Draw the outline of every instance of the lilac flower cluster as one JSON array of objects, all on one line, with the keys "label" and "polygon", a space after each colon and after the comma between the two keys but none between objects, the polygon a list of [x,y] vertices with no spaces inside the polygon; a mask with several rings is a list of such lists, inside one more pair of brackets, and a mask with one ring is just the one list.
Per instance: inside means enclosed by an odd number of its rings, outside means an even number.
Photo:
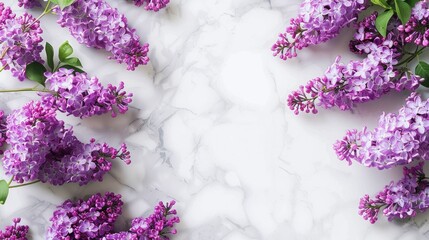
[{"label": "lilac flower cluster", "polygon": [[27,240],[27,235],[29,231],[29,227],[26,225],[18,225],[19,222],[20,224],[21,219],[19,218],[15,218],[14,220],[13,218],[14,225],[10,226],[7,226],[4,231],[1,231],[0,229],[0,239],[5,240]]},{"label": "lilac flower cluster", "polygon": [[180,222],[180,220],[177,216],[177,211],[172,207],[175,205],[175,201],[173,200],[169,203],[165,204],[161,201],[155,208],[153,214],[146,218],[139,218],[133,219],[132,224],[130,231],[135,233],[140,236],[144,236],[146,239],[155,240],[169,240],[168,235],[171,234],[176,234],[177,230],[173,228],[175,224]]},{"label": "lilac flower cluster", "polygon": [[105,173],[111,169],[111,164],[109,160],[118,158],[129,164],[131,155],[124,144],[117,150],[105,144],[95,143],[94,139],[88,144],[81,143],[73,134],[72,129],[65,128],[64,122],[57,120],[54,108],[47,107],[40,102],[31,101],[21,108],[14,111],[6,119],[7,137],[6,141],[10,146],[5,152],[2,160],[5,173],[13,176],[15,181],[20,182],[38,180],[56,185],[60,185],[72,182],[82,185],[95,180],[101,180]]},{"label": "lilac flower cluster", "polygon": [[429,126],[429,101],[422,101],[420,97],[416,94],[412,94],[407,100],[405,106],[399,110],[398,114],[389,113],[381,116],[379,122],[379,126],[372,131],[365,128],[361,131],[354,130],[348,131],[345,137],[335,143],[334,148],[339,159],[347,161],[350,165],[353,160],[369,167],[376,167],[380,169],[390,168],[394,166],[407,164],[415,160],[426,159],[429,157],[429,140],[428,136]]},{"label": "lilac flower cluster", "polygon": [[177,230],[173,228],[175,224],[180,222],[180,220],[177,216],[177,211],[172,207],[176,204],[174,200],[169,203],[165,204],[161,201],[155,208],[153,214],[146,218],[141,217],[133,219],[131,224],[132,226],[128,232],[124,232],[113,234],[107,235],[104,240],[140,239],[155,240],[169,240],[169,234],[176,234]]},{"label": "lilac flower cluster", "polygon": [[[7,130],[6,125],[6,117],[4,111],[0,110],[0,149],[6,142],[7,137],[6,134]],[[0,150],[0,154],[3,154],[3,152],[4,151]]]},{"label": "lilac flower cluster", "polygon": [[9,8],[5,7],[3,3],[0,3],[0,62],[1,64],[0,69],[11,70],[12,74],[20,80],[25,80],[25,69],[26,65],[34,61],[43,62],[40,56],[41,51],[43,50],[43,46],[41,46],[42,38],[41,36],[42,32],[39,21],[26,12],[22,16],[17,17],[11,12]]},{"label": "lilac flower cluster", "polygon": [[40,7],[42,6],[38,0],[18,0],[18,6],[20,7],[24,7],[26,9],[31,9],[35,7]]},{"label": "lilac flower cluster", "polygon": [[84,44],[89,47],[100,49],[104,49],[113,54],[108,58],[114,59],[118,62],[127,64],[127,70],[134,70],[137,66],[147,64],[149,60],[148,55],[149,45],[140,43],[136,30],[129,27],[125,16],[119,13],[117,9],[113,8],[104,0],[78,0],[72,5],[61,10],[57,7],[56,12],[60,16],[58,23],[63,27],[67,27],[74,38],[80,43]]},{"label": "lilac flower cluster", "polygon": [[[407,71],[403,72],[395,67],[397,63],[398,54],[393,47],[393,41],[389,40],[385,40],[379,44],[373,42],[357,45],[358,49],[367,53],[367,57],[361,61],[350,61],[347,65],[340,63],[340,57],[337,58],[332,66],[328,68],[324,76],[313,79],[306,84],[290,94],[287,100],[287,106],[297,114],[301,111],[317,113],[316,104],[326,108],[338,107],[342,110],[349,110],[357,103],[366,102],[377,98],[393,89],[400,91],[406,89],[411,90],[415,90],[419,85],[421,78]],[[316,100],[320,101],[317,104]]]},{"label": "lilac flower cluster", "polygon": [[47,238],[55,240],[58,239],[84,239],[123,240],[137,240],[141,239],[152,240],[169,240],[169,235],[178,232],[173,228],[175,223],[180,221],[177,215],[177,211],[173,209],[175,201],[165,204],[161,202],[156,206],[153,214],[146,218],[137,218],[132,221],[132,226],[129,231],[125,232],[113,233],[113,225],[121,213],[123,203],[120,195],[108,192],[103,196],[100,194],[93,195],[87,201],[83,200],[79,200],[74,202],[70,200],[65,201],[62,205],[58,206],[51,219],[52,225],[48,230]]},{"label": "lilac flower cluster", "polygon": [[133,1],[136,6],[140,6],[144,5],[145,10],[151,11],[155,11],[156,12],[165,7],[166,7],[170,0],[133,0]]},{"label": "lilac flower cluster", "polygon": [[423,162],[420,162],[418,165],[410,168],[404,167],[403,172],[403,178],[396,183],[392,181],[390,184],[385,186],[385,188],[372,199],[367,195],[361,198],[359,206],[359,214],[363,216],[364,219],[374,223],[378,220],[378,216],[380,211],[387,217],[389,221],[398,218],[402,219],[415,216],[417,212],[421,212],[426,211],[429,207],[429,182],[423,171]]},{"label": "lilac flower cluster", "polygon": [[286,32],[280,34],[276,43],[272,46],[272,50],[275,56],[279,55],[280,58],[284,60],[298,56],[297,55],[297,50],[300,50],[311,45],[315,45],[331,39],[337,36],[342,28],[357,20],[358,14],[366,8],[366,0],[309,0],[304,0],[300,7],[300,11],[297,18],[292,18],[290,22],[290,26],[286,28]]},{"label": "lilac flower cluster", "polygon": [[55,94],[49,93],[42,96],[43,103],[57,109],[62,112],[65,112],[76,117],[84,118],[96,115],[100,115],[108,112],[112,112],[112,117],[116,116],[116,111],[122,114],[128,110],[128,105],[132,100],[132,93],[127,94],[124,90],[124,85],[122,81],[118,87],[109,84],[105,89],[96,77],[91,78],[85,73],[79,73],[63,68],[54,73],[46,73],[47,81],[46,79],[47,88]]},{"label": "lilac flower cluster", "polygon": [[426,47],[429,45],[429,2],[425,1],[421,1],[417,3],[413,9],[412,15],[409,21],[404,25],[400,25],[397,29],[401,32],[406,36],[404,40],[408,43],[412,43]]},{"label": "lilac flower cluster", "polygon": [[52,223],[47,232],[47,239],[57,240],[64,239],[80,239],[84,240],[93,239],[99,239],[113,231],[113,225],[122,212],[122,206],[121,195],[108,192],[103,196],[100,194],[93,195],[87,200],[79,200],[74,202],[70,200],[65,201],[62,205],[58,206],[50,220]]}]

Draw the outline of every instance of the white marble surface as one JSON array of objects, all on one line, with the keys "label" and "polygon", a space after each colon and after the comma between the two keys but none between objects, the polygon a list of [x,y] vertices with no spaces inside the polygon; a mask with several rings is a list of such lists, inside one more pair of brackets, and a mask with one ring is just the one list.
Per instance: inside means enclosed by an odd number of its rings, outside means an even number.
[{"label": "white marble surface", "polygon": [[[55,206],[68,198],[86,196],[97,192],[112,191],[122,194],[125,203],[124,214],[116,226],[122,231],[131,218],[147,214],[158,200],[177,199],[181,221],[177,240],[324,239],[404,240],[429,239],[429,213],[419,215],[415,220],[389,223],[383,218],[373,226],[357,215],[358,200],[366,193],[373,195],[392,179],[400,178],[400,169],[380,171],[338,161],[331,146],[348,128],[374,127],[379,115],[384,111],[396,111],[408,93],[391,94],[378,101],[361,105],[354,113],[327,109],[316,115],[295,115],[285,108],[285,98],[289,92],[313,77],[321,75],[338,54],[344,55],[344,59],[355,58],[348,51],[347,40],[352,34],[346,31],[337,40],[303,51],[298,59],[284,62],[271,56],[270,47],[287,23],[296,13],[300,0],[173,0],[167,9],[156,13],[147,12],[121,0],[107,0],[128,17],[130,23],[151,46],[151,64],[128,73],[123,66],[106,59],[107,54],[80,45],[63,29],[55,23],[55,15],[43,18],[44,38],[57,47],[65,40],[70,40],[88,73],[98,76],[104,83],[125,81],[127,89],[135,94],[132,110],[116,119],[105,116],[85,120],[63,117],[67,123],[73,126],[79,138],[86,141],[92,136],[115,145],[124,140],[130,147],[134,158],[131,166],[117,163],[102,183],[93,183],[83,187],[72,185],[58,187],[42,184],[12,190],[6,205],[0,207],[0,227],[8,224],[13,217],[20,217],[31,227],[32,239],[44,239],[44,234]],[[34,93],[22,94],[2,94],[0,107],[10,110],[22,106],[27,100],[38,98]],[[0,75],[0,88],[32,86],[30,82],[19,82],[3,71]],[[19,11],[14,0],[5,0],[6,4]]]}]

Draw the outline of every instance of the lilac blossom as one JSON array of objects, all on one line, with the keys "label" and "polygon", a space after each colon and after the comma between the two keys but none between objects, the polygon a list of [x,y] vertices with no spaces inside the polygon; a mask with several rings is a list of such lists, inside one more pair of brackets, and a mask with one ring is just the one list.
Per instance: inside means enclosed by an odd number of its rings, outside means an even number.
[{"label": "lilac blossom", "polygon": [[398,114],[391,113],[383,114],[380,118],[378,127],[371,131],[365,128],[361,131],[353,130],[347,132],[345,137],[334,144],[334,149],[340,160],[344,160],[351,164],[354,160],[368,167],[376,167],[380,169],[389,168],[398,165],[402,165],[410,163],[416,160],[428,159],[429,155],[429,138],[426,137],[429,130],[429,101],[422,101],[419,95],[413,93],[406,101],[405,106],[399,110]]},{"label": "lilac blossom", "polygon": [[289,107],[297,115],[300,111],[317,113],[316,105],[326,108],[338,107],[342,110],[347,110],[352,109],[355,104],[370,101],[378,98],[392,90],[402,91],[406,89],[411,90],[415,90],[422,79],[408,71],[396,68],[400,54],[398,54],[393,46],[393,40],[386,40],[381,43],[367,42],[356,47],[369,55],[361,61],[350,61],[347,65],[340,62],[341,58],[338,56],[332,66],[328,68],[323,77],[319,77],[312,80],[289,95],[287,101]]},{"label": "lilac blossom", "polygon": [[366,8],[367,4],[367,0],[345,0],[304,0],[300,7],[299,16],[290,20],[290,26],[287,27],[285,33],[281,33],[276,43],[272,46],[272,50],[275,56],[279,55],[280,58],[284,60],[298,56],[297,55],[297,51],[309,46],[325,42],[335,37],[339,34],[340,30],[349,25],[357,20],[358,14]]},{"label": "lilac blossom", "polygon": [[116,116],[118,112],[122,114],[128,110],[128,105],[132,100],[132,94],[127,94],[124,90],[124,83],[122,82],[117,87],[110,84],[104,88],[96,77],[91,78],[85,73],[74,72],[63,68],[54,73],[46,73],[47,80],[46,81],[48,88],[53,93],[44,94],[42,97],[42,101],[47,105],[73,116],[83,118],[106,113],[111,111],[112,117]]},{"label": "lilac blossom", "polygon": [[149,60],[148,55],[149,45],[140,43],[136,30],[129,27],[125,16],[120,14],[118,10],[112,7],[104,0],[78,0],[72,5],[61,10],[58,8],[55,10],[59,17],[58,23],[63,27],[68,28],[72,36],[80,43],[93,48],[100,49],[104,49],[113,55],[108,58],[114,59],[118,62],[127,64],[127,70],[134,70],[137,66],[147,64]]},{"label": "lilac blossom", "polygon": [[15,77],[22,81],[25,79],[25,71],[26,65],[34,61],[43,62],[41,58],[40,54],[43,49],[41,43],[43,39],[41,36],[42,32],[39,21],[34,18],[30,14],[26,13],[19,17],[15,17],[15,15],[10,12],[10,9],[4,7],[4,3],[0,3],[0,13],[2,14],[0,17],[0,62],[1,64],[0,69],[10,70]]},{"label": "lilac blossom", "polygon": [[385,186],[385,188],[372,199],[367,194],[361,199],[359,205],[359,214],[363,216],[364,219],[374,223],[378,220],[378,216],[380,212],[387,217],[388,220],[408,218],[414,216],[419,212],[425,212],[429,207],[429,183],[423,171],[423,162],[420,162],[418,165],[410,168],[404,167],[403,172],[403,178],[396,183],[392,181],[390,184]]},{"label": "lilac blossom", "polygon": [[2,232],[0,229],[0,239],[5,240],[28,240],[27,235],[29,231],[29,227],[26,225],[17,225],[21,222],[21,218],[14,218],[13,221],[14,225],[10,226],[7,226]]},{"label": "lilac blossom", "polygon": [[[7,130],[6,125],[6,117],[4,111],[0,110],[0,149],[6,142],[7,137],[6,134]],[[0,154],[4,153],[2,152],[4,151],[0,150]]]},{"label": "lilac blossom", "polygon": [[118,232],[120,233],[115,233],[106,235],[103,239],[104,240],[139,240],[139,238],[137,234],[129,232]]},{"label": "lilac blossom", "polygon": [[95,143],[94,139],[88,144],[81,143],[74,135],[71,128],[65,128],[64,122],[57,119],[54,108],[47,107],[40,102],[31,101],[21,108],[14,111],[7,117],[6,123],[7,133],[6,131],[7,140],[6,141],[10,146],[5,152],[2,160],[5,173],[14,177],[14,180],[20,183],[37,180],[44,182],[48,182],[54,185],[61,185],[65,183],[79,183],[81,186],[95,180],[101,180],[105,173],[111,169],[111,164],[109,160],[119,158],[129,165],[130,161],[130,154],[124,143],[118,150],[105,144]]},{"label": "lilac blossom", "polygon": [[408,22],[404,25],[399,25],[398,30],[403,33],[406,37],[405,38],[406,43],[413,43],[425,47],[429,46],[429,2],[425,1],[420,1],[413,7],[412,14]]},{"label": "lilac blossom", "polygon": [[47,239],[57,240],[64,239],[80,239],[84,240],[93,239],[100,239],[113,231],[113,225],[122,212],[122,206],[121,195],[107,192],[104,196],[98,193],[92,196],[87,200],[80,199],[76,201],[69,200],[65,201],[62,205],[58,206],[50,220],[52,223],[47,232]]},{"label": "lilac blossom", "polygon": [[40,0],[18,0],[18,6],[20,7],[24,7],[26,9],[31,9],[35,7],[40,7],[42,6],[39,1]]},{"label": "lilac blossom", "polygon": [[176,204],[174,200],[166,204],[160,202],[155,208],[153,214],[146,218],[137,218],[133,219],[132,224],[130,231],[137,234],[145,239],[152,240],[169,240],[168,234],[176,234],[177,230],[173,228],[175,224],[180,222],[180,220],[177,216],[177,211],[172,207]]},{"label": "lilac blossom", "polygon": [[174,200],[167,203],[159,202],[155,208],[154,213],[147,217],[139,217],[132,220],[131,227],[129,231],[112,234],[107,235],[103,240],[120,240],[124,239],[135,240],[139,239],[152,240],[170,240],[169,235],[177,233],[177,230],[173,228],[175,224],[180,222],[180,220],[177,216],[177,211],[172,207],[176,204]]},{"label": "lilac blossom", "polygon": [[134,4],[137,6],[144,6],[145,10],[151,11],[155,11],[156,12],[165,7],[166,7],[170,0],[133,0]]}]

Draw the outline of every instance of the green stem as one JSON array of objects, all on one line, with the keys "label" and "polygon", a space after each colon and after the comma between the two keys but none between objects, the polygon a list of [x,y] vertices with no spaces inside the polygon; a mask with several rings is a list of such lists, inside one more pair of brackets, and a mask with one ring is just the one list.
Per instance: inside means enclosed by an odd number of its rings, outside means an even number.
[{"label": "green stem", "polygon": [[10,186],[12,182],[14,177],[11,177],[11,178],[8,183],[8,186]]},{"label": "green stem", "polygon": [[38,89],[34,87],[32,88],[28,88],[16,89],[0,90],[0,93],[18,92],[28,92],[32,91],[39,92],[51,92],[51,93],[53,92],[47,89]]},{"label": "green stem", "polygon": [[426,47],[422,48],[419,50],[416,49],[415,53],[413,54],[409,57],[395,65],[396,66],[401,66],[399,65],[407,64],[415,58],[419,56],[426,48],[424,48]]},{"label": "green stem", "polygon": [[28,30],[34,23],[38,22],[41,18],[47,14],[48,14],[57,6],[55,6],[51,8],[49,8],[50,4],[51,4],[51,0],[49,0],[47,3],[47,4],[44,10],[41,15],[36,18],[32,23],[27,26],[26,26],[25,30]]},{"label": "green stem", "polygon": [[1,72],[5,69],[7,65],[5,65],[0,68],[0,72]]},{"label": "green stem", "polygon": [[40,182],[40,180],[36,180],[36,181],[31,182],[18,185],[9,186],[9,188],[16,188],[30,185]]}]

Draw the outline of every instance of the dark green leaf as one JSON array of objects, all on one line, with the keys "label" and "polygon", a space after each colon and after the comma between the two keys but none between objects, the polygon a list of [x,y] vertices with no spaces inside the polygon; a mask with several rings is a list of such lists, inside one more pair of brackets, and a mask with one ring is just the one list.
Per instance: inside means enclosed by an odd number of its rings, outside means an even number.
[{"label": "dark green leaf", "polygon": [[75,2],[77,0],[58,0],[58,4],[62,10],[63,8],[64,10],[64,8],[69,6]]},{"label": "dark green leaf", "polygon": [[390,7],[386,0],[371,0],[371,2],[375,5],[381,6],[382,7],[386,9],[391,9],[391,5]]},{"label": "dark green leaf", "polygon": [[422,0],[408,0],[406,1],[410,6],[412,9],[416,4],[417,3]]},{"label": "dark green leaf", "polygon": [[401,20],[402,24],[406,24],[409,20],[411,16],[411,8],[409,4],[405,2],[399,0],[395,0],[395,4],[396,12],[398,16],[399,19]]},{"label": "dark green leaf", "polygon": [[60,46],[59,51],[59,57],[60,61],[63,61],[73,53],[73,49],[70,44],[66,41]]},{"label": "dark green leaf", "polygon": [[76,72],[82,73],[86,72],[81,69],[77,67],[69,65],[64,65],[59,68],[62,68],[71,69],[75,71]]},{"label": "dark green leaf", "polygon": [[388,24],[394,13],[394,11],[393,10],[389,10],[382,13],[377,17],[376,22],[376,27],[379,33],[384,37],[386,36],[387,32],[387,28]]},{"label": "dark green leaf", "polygon": [[420,84],[426,87],[429,87],[429,64],[425,62],[421,61],[420,61],[416,67],[415,69],[415,73],[421,77],[424,78],[424,81]]},{"label": "dark green leaf", "polygon": [[46,73],[46,69],[41,63],[37,62],[32,62],[26,66],[26,70],[25,73],[27,78],[44,86],[45,84],[46,77],[44,75],[45,71]]},{"label": "dark green leaf", "polygon": [[77,67],[82,67],[82,65],[79,59],[75,57],[71,57],[66,59],[62,62],[72,66]]},{"label": "dark green leaf", "polygon": [[47,42],[46,43],[45,49],[47,57],[47,61],[48,65],[51,69],[53,72],[54,66],[54,50],[52,46],[52,45]]},{"label": "dark green leaf", "polygon": [[1,180],[0,183],[0,204],[4,205],[3,204],[5,203],[9,193],[9,187],[8,183],[4,180]]}]

